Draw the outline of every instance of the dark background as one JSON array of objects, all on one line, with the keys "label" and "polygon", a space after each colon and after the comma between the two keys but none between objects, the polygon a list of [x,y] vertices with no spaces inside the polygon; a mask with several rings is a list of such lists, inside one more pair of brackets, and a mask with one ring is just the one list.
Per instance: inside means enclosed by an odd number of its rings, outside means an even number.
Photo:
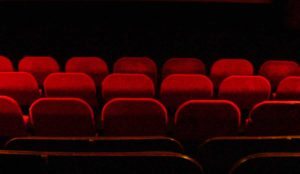
[{"label": "dark background", "polygon": [[256,67],[267,59],[292,59],[296,60],[300,58],[300,35],[295,26],[290,26],[290,21],[293,17],[287,1],[278,1],[268,4],[209,3],[189,2],[107,2],[64,1],[58,2],[0,2],[0,53],[12,59],[16,66],[18,60],[25,55],[50,55],[54,57],[63,65],[67,59],[73,56],[101,56],[111,65],[116,59],[122,56],[151,56],[160,67],[166,59],[174,56],[179,57],[197,57],[201,59],[209,66],[214,61],[222,57],[243,57],[252,61]]}]

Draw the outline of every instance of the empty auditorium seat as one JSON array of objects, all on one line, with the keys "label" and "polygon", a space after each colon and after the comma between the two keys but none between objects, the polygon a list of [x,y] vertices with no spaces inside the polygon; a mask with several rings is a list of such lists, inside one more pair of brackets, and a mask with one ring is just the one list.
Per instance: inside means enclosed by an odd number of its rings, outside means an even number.
[{"label": "empty auditorium seat", "polygon": [[259,74],[265,77],[269,80],[271,85],[274,90],[280,82],[280,81],[286,77],[294,74],[298,67],[298,66],[297,62],[284,60],[269,60],[262,64],[259,70]]},{"label": "empty auditorium seat", "polygon": [[7,57],[0,55],[0,66],[1,64],[0,68],[0,72],[10,72],[14,71],[14,68],[12,63]]},{"label": "empty auditorium seat", "polygon": [[44,84],[44,88],[45,96],[48,97],[73,97],[80,98],[84,100],[90,104],[92,108],[96,108],[98,107],[98,103],[96,93],[96,88],[92,78],[87,75],[83,73],[52,73],[45,79]]},{"label": "empty auditorium seat", "polygon": [[[204,172],[207,174],[221,174],[228,173],[235,163],[241,159],[249,155],[258,153],[267,152],[300,152],[300,136],[265,136],[261,137],[251,136],[235,136],[233,137],[218,137],[210,139],[205,142],[199,146],[198,151],[197,158],[199,162],[203,165]],[[251,174],[256,173],[255,171]]]},{"label": "empty auditorium seat", "polygon": [[165,135],[168,122],[168,117],[167,112],[164,106],[158,101],[154,99],[148,98],[117,98],[110,101],[104,105],[102,112],[102,127],[105,135],[112,136],[148,136]]},{"label": "empty auditorium seat", "polygon": [[162,81],[160,92],[160,98],[161,100],[170,111],[171,113],[175,112],[179,105],[185,102],[186,101],[193,99],[205,99],[212,98],[213,96],[213,85],[209,78],[203,75],[189,74],[174,74],[169,76]]},{"label": "empty auditorium seat", "polygon": [[162,77],[164,78],[172,74],[205,74],[205,65],[200,59],[194,58],[171,58],[165,62],[162,69]]},{"label": "empty auditorium seat", "polygon": [[300,76],[289,76],[282,80],[279,84],[276,91],[276,95],[275,98],[277,99],[294,100],[300,100]]},{"label": "empty auditorium seat", "polygon": [[268,153],[262,153],[258,154],[250,155],[240,160],[232,169],[230,173],[231,174],[268,174],[299,174],[300,172],[300,153],[274,153],[270,152]]},{"label": "empty auditorium seat", "polygon": [[246,129],[246,133],[250,135],[300,135],[300,101],[265,101],[256,105],[251,111],[249,117],[247,121]]},{"label": "empty auditorium seat", "polygon": [[251,62],[245,59],[220,59],[213,64],[211,69],[211,73],[210,75],[213,82],[215,86],[216,89],[224,79],[232,75],[252,75],[254,74],[254,70],[253,66]]},{"label": "empty auditorium seat", "polygon": [[10,137],[23,136],[27,135],[25,121],[24,123],[22,111],[17,102],[13,99],[9,97],[5,96],[0,96],[0,137]]},{"label": "empty auditorium seat", "polygon": [[93,112],[89,105],[84,101],[80,99],[76,98],[41,98],[34,102],[30,108],[30,121],[33,127],[34,135],[41,136],[91,136],[95,135],[95,128],[94,117]]},{"label": "empty auditorium seat", "polygon": [[119,59],[114,63],[113,70],[114,73],[135,73],[133,74],[139,73],[144,74],[151,78],[152,79],[154,83],[156,83],[157,77],[157,67],[155,62],[151,59],[147,57],[123,57]]},{"label": "empty auditorium seat", "polygon": [[121,74],[115,73],[109,75],[103,80],[102,87],[102,97],[107,101],[113,98],[124,97],[154,97],[155,93],[155,91],[153,83],[151,79],[145,75],[141,74]]},{"label": "empty auditorium seat", "polygon": [[24,56],[20,61],[18,65],[18,70],[21,72],[28,72],[32,74],[36,79],[40,88],[42,87],[44,80],[48,75],[52,73],[57,72],[61,69],[60,68],[58,64],[54,58],[49,56]]},{"label": "empty auditorium seat", "polygon": [[106,62],[102,59],[98,57],[72,57],[67,61],[65,69],[66,72],[82,72],[87,74],[91,76],[93,79],[97,88],[98,90],[99,88],[97,87],[101,87],[102,80],[107,76],[109,72]]},{"label": "empty auditorium seat", "polygon": [[248,110],[252,108],[255,104],[268,99],[270,98],[271,91],[271,87],[268,81],[268,80],[261,76],[231,76],[227,78],[220,84],[218,97],[221,99],[225,99],[230,100],[234,102],[243,110]]},{"label": "empty auditorium seat", "polygon": [[26,108],[30,106],[32,102],[38,98],[39,98],[40,94],[39,92],[38,85],[34,77],[30,74],[26,72],[0,72],[0,95],[3,95],[11,97],[17,101],[22,108]]},{"label": "empty auditorium seat", "polygon": [[165,151],[183,153],[184,149],[180,143],[174,139],[166,137],[145,137],[141,136],[137,137],[38,137],[35,136],[31,137],[20,137],[14,138],[7,142],[4,149],[13,150],[40,151],[66,152],[130,152],[153,151]]},{"label": "empty auditorium seat", "polygon": [[190,141],[199,142],[212,137],[230,135],[235,135],[238,133],[241,119],[239,108],[233,103],[229,101],[223,100],[190,100],[181,105],[178,109],[175,116],[175,135],[177,139],[184,141]]},{"label": "empty auditorium seat", "polygon": [[293,76],[300,76],[300,65],[298,65],[297,69],[295,71],[292,75]]}]

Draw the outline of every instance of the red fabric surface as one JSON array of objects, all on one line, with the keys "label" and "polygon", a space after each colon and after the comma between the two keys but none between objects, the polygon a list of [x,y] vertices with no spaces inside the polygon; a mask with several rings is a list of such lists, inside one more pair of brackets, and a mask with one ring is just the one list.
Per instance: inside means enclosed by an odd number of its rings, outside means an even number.
[{"label": "red fabric surface", "polygon": [[141,74],[119,74],[115,73],[109,75],[103,80],[102,87],[102,95],[104,99],[106,101],[113,98],[126,97],[154,97],[155,91],[153,83],[151,79],[145,75]]},{"label": "red fabric surface", "polygon": [[52,73],[45,79],[44,86],[45,96],[48,97],[73,97],[80,98],[84,100],[90,104],[95,109],[98,105],[96,94],[96,88],[94,82],[91,77],[83,73]]},{"label": "red fabric surface", "polygon": [[219,97],[220,99],[224,99],[232,101],[237,104],[240,108],[241,109],[246,109],[246,110],[250,109],[257,103],[261,102],[261,101],[269,99],[271,94],[271,88],[270,84],[267,79],[261,76],[231,76],[227,78],[221,83],[221,84],[219,88]]},{"label": "red fabric surface", "polygon": [[95,129],[94,116],[93,112],[90,106],[84,101],[80,99],[76,98],[41,98],[33,103],[30,109],[30,121],[34,130],[34,135],[45,136],[94,136],[96,133]]},{"label": "red fabric surface", "polygon": [[245,59],[220,59],[213,64],[211,70],[211,75],[210,73],[211,78],[214,83],[215,87],[217,88],[224,79],[232,75],[252,75],[254,74],[254,70],[253,66],[251,62]]},{"label": "red fabric surface", "polygon": [[164,104],[171,112],[175,112],[177,108],[181,104],[185,102],[186,101],[193,99],[205,99],[212,98],[213,94],[213,85],[209,78],[203,75],[189,74],[173,74],[164,79],[161,85],[160,94],[160,96],[161,100]]},{"label": "red fabric surface", "polygon": [[42,87],[44,81],[47,76],[52,73],[61,71],[59,65],[54,58],[47,56],[49,57],[43,56],[25,56],[25,57],[21,59],[19,63],[18,68],[20,72],[28,72],[32,74],[36,79],[40,87]]},{"label": "red fabric surface", "polygon": [[162,77],[165,78],[169,75],[174,74],[205,74],[205,65],[200,59],[194,58],[171,58],[165,62],[162,69]]},{"label": "red fabric surface", "polygon": [[233,103],[229,101],[223,100],[190,100],[181,105],[178,109],[175,116],[175,136],[180,140],[188,140],[199,141],[204,140],[208,138],[219,136],[232,135],[236,135],[239,129],[241,120],[241,114],[238,107]]},{"label": "red fabric surface", "polygon": [[298,64],[297,63],[293,61],[279,60],[269,60],[262,64],[259,71],[259,74],[265,77],[270,81],[272,88],[276,88],[278,84],[279,84],[281,80],[290,75],[293,75],[297,69],[298,68]]},{"label": "red fabric surface", "polygon": [[165,135],[168,122],[168,117],[167,112],[164,106],[158,101],[154,99],[148,98],[116,98],[108,102],[104,107],[102,111],[102,127],[104,130],[104,134],[110,136],[144,136]]}]

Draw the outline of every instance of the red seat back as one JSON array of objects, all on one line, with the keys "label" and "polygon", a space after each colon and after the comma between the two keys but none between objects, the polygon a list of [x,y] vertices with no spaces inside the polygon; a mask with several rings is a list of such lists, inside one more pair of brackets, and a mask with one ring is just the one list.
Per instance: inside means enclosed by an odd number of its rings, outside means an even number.
[{"label": "red seat back", "polygon": [[19,105],[23,107],[27,107],[31,105],[32,102],[38,98],[39,98],[40,94],[39,92],[38,85],[34,77],[30,74],[26,72],[0,72],[0,95],[5,95],[11,97],[16,100],[19,104]]},{"label": "red seat back", "polygon": [[219,94],[218,94],[220,99],[226,99],[232,101],[237,104],[240,108],[241,109],[246,109],[247,110],[252,108],[255,104],[268,99],[270,98],[271,91],[271,87],[268,81],[268,80],[261,76],[231,76],[227,78],[221,83],[221,84],[219,88]]},{"label": "red seat back", "polygon": [[3,137],[12,137],[23,136],[27,135],[26,128],[25,124],[23,120],[23,115],[20,107],[18,103],[13,99],[9,97],[5,96],[0,96],[0,136]]},{"label": "red seat back", "polygon": [[298,67],[298,66],[297,62],[284,60],[269,60],[262,64],[259,71],[259,74],[265,77],[270,81],[272,88],[276,88],[280,81],[286,77],[294,74]]},{"label": "red seat back", "polygon": [[154,83],[156,83],[157,77],[157,67],[154,61],[151,59],[147,57],[122,57],[116,61],[113,67],[113,72],[116,73],[135,73],[133,74],[139,73],[144,74],[151,78],[152,79]]},{"label": "red seat back", "polygon": [[265,101],[256,105],[251,111],[247,122],[246,129],[246,133],[249,135],[300,135],[300,101]]},{"label": "red seat back", "polygon": [[102,126],[105,135],[112,136],[148,136],[165,135],[168,122],[167,112],[164,106],[158,101],[154,99],[148,98],[117,98],[110,101],[103,107],[102,114]]},{"label": "red seat back", "polygon": [[94,80],[95,84],[97,87],[101,87],[102,80],[107,76],[109,72],[106,62],[102,59],[98,57],[72,57],[67,61],[65,69],[66,72],[80,72],[88,74]]},{"label": "red seat back", "polygon": [[279,84],[276,91],[276,98],[279,99],[297,100],[300,100],[300,76],[289,76],[282,80]]},{"label": "red seat back", "polygon": [[193,99],[205,99],[212,98],[213,94],[213,85],[209,78],[203,75],[189,74],[173,74],[164,79],[161,85],[160,94],[160,96],[161,100],[164,104],[171,112],[175,112],[176,110],[179,106],[180,105],[186,101]]},{"label": "red seat back", "polygon": [[103,81],[102,86],[102,95],[104,99],[104,100],[108,101],[108,100],[113,98],[128,97],[142,97],[140,98],[147,97],[154,97],[155,93],[155,91],[153,83],[151,79],[145,75],[141,74],[118,74],[114,73],[116,74],[111,74],[106,77]]},{"label": "red seat back", "polygon": [[93,80],[87,75],[83,73],[52,73],[45,79],[44,86],[45,96],[48,97],[71,97],[80,98],[84,100],[90,104],[95,109],[98,105],[96,94],[96,88]]},{"label": "red seat back", "polygon": [[60,68],[58,64],[54,58],[49,56],[25,56],[25,57],[21,59],[19,63],[18,68],[20,72],[28,72],[32,74],[35,77],[37,81],[39,86],[42,87],[44,81],[46,77],[50,74],[55,72],[59,72]]},{"label": "red seat back", "polygon": [[93,112],[90,106],[84,101],[80,99],[76,98],[41,98],[33,103],[30,109],[30,120],[34,131],[34,135],[43,136],[94,136],[96,133],[95,129],[94,116]]},{"label": "red seat back", "polygon": [[223,100],[190,100],[181,105],[178,109],[175,116],[175,135],[179,140],[188,141],[202,141],[208,138],[219,136],[233,135],[237,135],[240,127],[241,117],[239,109],[235,104],[229,101]]},{"label": "red seat back", "polygon": [[211,78],[216,88],[219,87],[220,83],[226,78],[232,75],[253,75],[254,71],[254,70],[253,66],[251,62],[245,59],[220,59],[213,64],[211,70]]},{"label": "red seat back", "polygon": [[14,71],[14,68],[12,63],[7,57],[0,55],[0,66],[1,64],[0,68],[0,72],[10,72]]},{"label": "red seat back", "polygon": [[163,78],[165,78],[169,75],[174,74],[205,74],[205,65],[200,59],[194,58],[171,58],[165,62],[162,69],[162,74]]}]

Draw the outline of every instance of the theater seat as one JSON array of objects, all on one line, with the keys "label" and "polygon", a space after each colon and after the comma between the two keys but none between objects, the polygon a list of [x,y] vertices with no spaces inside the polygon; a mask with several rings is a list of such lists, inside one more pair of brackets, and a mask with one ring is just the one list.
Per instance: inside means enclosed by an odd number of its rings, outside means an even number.
[{"label": "theater seat", "polygon": [[103,130],[105,135],[110,136],[149,136],[166,135],[166,130],[168,122],[168,117],[167,112],[164,106],[158,101],[154,99],[148,98],[117,98],[110,101],[103,106],[101,121]]},{"label": "theater seat", "polygon": [[210,75],[213,82],[215,86],[215,88],[218,88],[221,82],[228,77],[232,75],[252,75],[254,74],[254,70],[253,66],[251,62],[245,59],[233,59],[227,58],[229,59],[221,59],[216,61],[212,66]]},{"label": "theater seat", "polygon": [[180,105],[186,101],[193,99],[208,99],[213,97],[213,85],[209,78],[203,75],[189,74],[173,74],[164,79],[161,85],[160,94],[160,98],[162,102],[168,108],[171,113],[175,113],[176,110],[179,106]]},{"label": "theater seat", "polygon": [[218,97],[221,99],[231,100],[239,106],[241,110],[248,110],[252,108],[255,104],[265,100],[269,100],[271,92],[271,87],[268,81],[268,80],[261,76],[231,76],[227,78],[220,84]]},{"label": "theater seat", "polygon": [[147,57],[123,57],[119,59],[114,63],[113,70],[114,73],[135,73],[133,74],[139,73],[144,74],[151,78],[155,85],[157,78],[157,67],[155,62],[151,59]]},{"label": "theater seat", "polygon": [[113,98],[128,97],[140,98],[147,97],[154,97],[155,93],[155,91],[153,83],[151,79],[145,75],[141,74],[124,74],[114,73],[109,75],[103,80],[102,87],[102,97],[103,97],[105,101],[107,101]]},{"label": "theater seat", "polygon": [[46,77],[50,74],[55,72],[59,72],[60,68],[58,64],[54,58],[49,56],[24,56],[20,61],[18,66],[18,70],[21,72],[28,72],[32,74],[36,79],[40,88],[42,88],[43,83]]},{"label": "theater seat", "polygon": [[13,72],[14,70],[13,64],[12,63],[7,57],[0,55],[0,72]]},{"label": "theater seat", "polygon": [[298,66],[294,73],[292,73],[292,76],[300,76],[300,65],[298,65]]},{"label": "theater seat", "polygon": [[67,61],[65,69],[66,72],[80,72],[88,74],[94,80],[95,84],[97,87],[97,89],[100,89],[102,81],[108,74],[109,72],[107,65],[105,61],[99,57],[72,57]]},{"label": "theater seat", "polygon": [[286,77],[294,74],[298,67],[298,66],[297,62],[285,60],[269,60],[262,64],[259,70],[259,74],[267,78],[270,82],[273,89],[276,89],[277,85],[281,82],[280,81]]},{"label": "theater seat", "polygon": [[162,77],[165,78],[169,75],[174,74],[205,74],[205,65],[200,59],[194,58],[169,58],[164,64],[162,70]]},{"label": "theater seat", "polygon": [[26,108],[30,106],[32,102],[38,98],[39,98],[40,94],[39,92],[38,85],[34,77],[30,74],[26,72],[0,72],[0,95],[3,95],[11,97],[17,101],[22,108]]},{"label": "theater seat", "polygon": [[265,101],[256,105],[251,111],[249,117],[247,121],[246,130],[247,135],[300,135],[300,116],[299,118],[300,112],[300,101]]},{"label": "theater seat", "polygon": [[178,140],[185,141],[189,141],[200,142],[204,140],[212,137],[230,135],[237,135],[240,127],[241,121],[241,114],[238,107],[233,103],[229,101],[223,100],[190,100],[181,105],[178,109],[175,116],[175,135]]},{"label": "theater seat", "polygon": [[9,138],[20,136],[24,136],[28,135],[26,131],[26,124],[23,119],[23,116],[22,111],[18,103],[13,99],[9,97],[5,96],[0,96],[0,137],[11,137]]},{"label": "theater seat", "polygon": [[96,95],[96,88],[94,82],[91,77],[83,73],[52,73],[45,79],[44,84],[44,88],[45,96],[48,97],[73,97],[80,98],[84,100],[89,103],[92,108],[96,108],[98,107],[98,103]]},{"label": "theater seat", "polygon": [[84,101],[80,99],[76,98],[41,98],[33,103],[30,109],[30,121],[33,127],[34,135],[41,136],[94,136],[96,133],[95,129],[94,116],[93,112],[90,106]]},{"label": "theater seat", "polygon": [[277,99],[294,100],[300,100],[300,76],[289,76],[282,80],[279,84],[276,91],[276,95],[275,98]]}]

